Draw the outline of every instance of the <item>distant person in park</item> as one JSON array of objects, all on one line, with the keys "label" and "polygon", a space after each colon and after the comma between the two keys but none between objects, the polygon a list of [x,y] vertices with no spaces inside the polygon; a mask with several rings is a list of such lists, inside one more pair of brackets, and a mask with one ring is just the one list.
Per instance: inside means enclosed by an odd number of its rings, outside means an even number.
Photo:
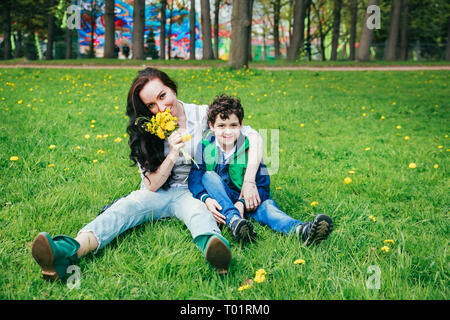
[{"label": "distant person in park", "polygon": [[266,225],[275,231],[288,235],[292,234],[296,236],[307,245],[318,243],[328,237],[334,227],[331,218],[324,214],[317,215],[313,221],[304,223],[289,216],[281,210],[270,196],[270,180],[268,170],[262,161],[259,167],[255,180],[248,182],[256,185],[262,203],[256,208],[247,208],[241,196],[241,190],[243,183],[247,182],[244,175],[247,164],[249,143],[248,138],[242,134],[244,111],[238,98],[221,95],[214,100],[210,106],[207,118],[211,131],[203,141],[198,145],[195,160],[198,166],[192,166],[188,181],[189,188],[194,197],[204,202],[213,215],[217,222],[224,224],[230,229],[233,237],[239,241],[248,241],[254,239],[256,235],[253,229],[253,225],[246,218],[252,218],[262,225]]},{"label": "distant person in park", "polygon": [[125,59],[128,59],[130,51],[130,47],[129,46],[125,44],[124,46],[123,44],[122,50],[123,54],[125,57]]},{"label": "distant person in park", "polygon": [[[96,218],[80,230],[75,238],[65,235],[52,237],[46,232],[39,233],[34,240],[32,246],[32,255],[41,268],[44,279],[50,280],[63,279],[69,276],[67,272],[68,267],[78,263],[80,258],[91,252],[96,253],[125,231],[143,223],[169,217],[174,217],[183,221],[190,232],[196,245],[210,264],[220,272],[226,273],[231,259],[230,243],[223,237],[213,216],[202,201],[194,198],[188,188],[187,180],[191,167],[191,160],[187,161],[180,153],[181,148],[191,155],[195,154],[196,142],[200,142],[208,127],[207,122],[208,105],[187,104],[177,99],[177,85],[166,73],[154,68],[146,68],[138,73],[132,84],[128,94],[127,105],[129,144],[131,149],[130,159],[139,166],[142,180],[140,188],[106,206]],[[261,159],[257,156],[263,153],[257,148],[262,145],[262,140],[258,133],[249,127],[243,127],[242,132],[248,138],[252,155],[249,166],[246,170],[242,196],[250,208],[256,208],[260,202],[259,195],[254,183],[257,169]],[[152,117],[167,109],[178,119],[178,127],[166,140],[146,131],[143,127],[135,124],[139,117]],[[181,137],[189,133],[193,139],[184,143]]]}]

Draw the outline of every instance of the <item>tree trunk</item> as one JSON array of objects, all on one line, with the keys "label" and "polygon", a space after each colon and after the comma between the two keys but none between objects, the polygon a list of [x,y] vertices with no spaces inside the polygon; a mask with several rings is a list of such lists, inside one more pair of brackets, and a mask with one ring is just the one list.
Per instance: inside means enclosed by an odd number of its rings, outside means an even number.
[{"label": "tree trunk", "polygon": [[337,0],[334,2],[333,15],[332,36],[332,47],[330,60],[332,61],[336,61],[337,59],[337,50],[339,42],[340,28],[340,19],[341,13],[340,13],[342,5],[342,0]]},{"label": "tree trunk", "polygon": [[408,58],[408,47],[407,38],[408,18],[408,0],[403,0],[403,4],[402,23],[401,33],[400,46],[400,59],[403,60],[407,60]]},{"label": "tree trunk", "polygon": [[355,49],[356,35],[356,31],[357,15],[358,5],[357,0],[352,0],[351,5],[351,16],[350,37],[349,43],[350,47],[350,55],[349,60],[354,61],[355,59]]},{"label": "tree trunk", "polygon": [[66,30],[66,51],[65,58],[67,59],[71,59],[72,57],[72,31],[71,29],[67,27]]},{"label": "tree trunk", "polygon": [[15,46],[16,44],[14,56],[15,58],[19,58],[22,54],[22,34],[21,30],[18,30],[17,33],[17,37],[15,37]]},{"label": "tree trunk", "polygon": [[55,33],[55,16],[53,10],[52,11],[54,2],[52,0],[50,4],[50,5],[48,20],[47,42],[45,59],[48,60],[52,60],[53,58],[53,48]]},{"label": "tree trunk", "polygon": [[274,24],[273,35],[274,39],[275,59],[279,59],[281,55],[280,49],[279,30],[280,17],[281,5],[281,0],[276,0],[273,2],[274,16]]},{"label": "tree trunk", "polygon": [[11,36],[11,5],[9,0],[8,0],[3,3],[2,7],[3,15],[3,33],[4,53],[4,59],[10,59],[12,58],[12,54],[11,49],[12,51]]},{"label": "tree trunk", "polygon": [[447,30],[448,28],[447,38],[446,55],[446,60],[449,61],[450,61],[450,15],[448,18],[448,25]]},{"label": "tree trunk", "polygon": [[105,11],[104,15],[105,27],[105,33],[104,54],[104,58],[114,58],[115,31],[115,26],[114,22],[115,18],[114,13],[115,0],[105,0]]},{"label": "tree trunk", "polygon": [[[366,12],[364,20],[361,31],[359,45],[357,55],[357,60],[360,61],[369,61],[370,59],[370,49],[372,42],[374,34],[374,29],[369,29],[367,26],[367,21],[372,14]],[[378,0],[369,0],[367,8],[368,7],[372,5],[378,5]]]},{"label": "tree trunk", "polygon": [[214,59],[213,51],[212,49],[211,26],[210,9],[210,5],[209,0],[201,0],[201,29],[203,45],[203,55],[202,59],[205,60]]},{"label": "tree trunk", "polygon": [[233,0],[231,22],[231,33],[230,56],[228,64],[231,67],[237,69],[241,68],[244,66],[248,66],[248,48],[250,21],[250,15],[248,1],[246,0]]},{"label": "tree trunk", "polygon": [[294,12],[293,31],[288,53],[288,60],[294,61],[298,58],[300,49],[303,45],[304,39],[304,22],[305,18],[306,4],[307,0],[295,0],[294,7]]},{"label": "tree trunk", "polygon": [[248,39],[248,52],[249,56],[248,59],[249,61],[253,61],[252,50],[252,26],[253,10],[254,0],[250,0],[248,1],[249,9],[249,16],[250,26],[248,32],[249,32]]},{"label": "tree trunk", "polygon": [[190,56],[190,60],[195,60],[195,48],[196,38],[195,19],[196,12],[195,7],[195,0],[190,0],[190,10],[189,14],[190,32],[190,44],[189,48]]},{"label": "tree trunk", "polygon": [[166,36],[166,31],[165,27],[166,23],[166,8],[167,4],[166,0],[161,0],[161,13],[160,32],[160,56],[162,60],[165,60],[166,56],[166,44],[165,40]]},{"label": "tree trunk", "polygon": [[169,27],[167,40],[168,42],[168,58],[170,61],[171,57],[171,54],[172,44],[171,40],[172,34],[173,14],[173,11],[174,1],[171,2],[169,17]]},{"label": "tree trunk", "polygon": [[91,0],[91,22],[91,36],[89,54],[89,58],[95,58],[94,40],[95,34],[95,23],[96,25],[95,18],[95,9],[96,3],[95,5],[95,0]]},{"label": "tree trunk", "polygon": [[214,12],[214,57],[215,59],[219,59],[219,43],[220,39],[219,38],[219,13],[221,0],[215,0],[214,7],[215,7]]},{"label": "tree trunk", "polygon": [[391,8],[390,23],[388,34],[387,45],[385,49],[385,60],[390,61],[396,61],[396,54],[398,35],[400,17],[401,5],[401,0],[392,0]]},{"label": "tree trunk", "polygon": [[133,16],[133,20],[132,49],[133,60],[140,60],[145,59],[144,50],[144,42],[145,20],[145,0],[134,0]]}]

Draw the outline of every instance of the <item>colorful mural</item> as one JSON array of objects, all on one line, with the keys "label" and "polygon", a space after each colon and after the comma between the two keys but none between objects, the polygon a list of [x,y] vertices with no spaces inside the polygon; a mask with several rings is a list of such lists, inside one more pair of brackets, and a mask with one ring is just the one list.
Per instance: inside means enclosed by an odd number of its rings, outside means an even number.
[{"label": "colorful mural", "polygon": [[[104,21],[104,0],[73,2],[81,7],[81,24],[78,30],[79,38],[79,50],[81,54],[88,55],[92,34],[92,21],[95,20],[94,33],[94,43],[95,53],[98,58],[103,56],[105,26]],[[124,58],[128,47],[131,56],[133,17],[133,0],[123,1],[115,0],[115,45],[120,48],[119,58]],[[171,44],[171,57],[184,59],[189,57],[189,10],[180,10],[174,8],[172,15]],[[147,39],[152,28],[155,41],[158,51],[160,44],[160,6],[152,5],[146,5],[145,14],[145,42]],[[201,57],[202,49],[202,43],[200,37],[200,26],[197,18],[196,20],[196,55]],[[166,9],[166,15],[168,22],[170,17],[170,10]],[[166,24],[166,37],[169,32],[169,23]],[[93,7],[91,3],[95,3]]]}]

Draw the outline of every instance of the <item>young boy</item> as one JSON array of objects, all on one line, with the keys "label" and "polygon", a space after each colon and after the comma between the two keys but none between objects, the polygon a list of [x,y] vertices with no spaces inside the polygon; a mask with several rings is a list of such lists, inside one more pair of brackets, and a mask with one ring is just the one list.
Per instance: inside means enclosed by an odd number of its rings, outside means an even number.
[{"label": "young boy", "polygon": [[294,234],[307,245],[323,240],[331,233],[333,226],[332,220],[329,216],[322,214],[317,215],[313,222],[303,223],[289,216],[278,208],[274,200],[270,199],[270,179],[266,166],[261,162],[255,178],[255,183],[260,197],[261,203],[257,209],[252,212],[245,210],[245,201],[240,197],[247,161],[248,139],[240,133],[243,123],[244,111],[238,98],[221,95],[212,102],[208,112],[208,123],[212,133],[205,138],[197,149],[195,160],[199,166],[192,166],[188,180],[188,186],[194,197],[204,202],[218,222],[226,224],[230,229],[234,238],[239,241],[247,241],[253,239],[256,235],[250,222],[244,216],[250,217],[263,225],[267,225],[274,230],[288,235]]}]

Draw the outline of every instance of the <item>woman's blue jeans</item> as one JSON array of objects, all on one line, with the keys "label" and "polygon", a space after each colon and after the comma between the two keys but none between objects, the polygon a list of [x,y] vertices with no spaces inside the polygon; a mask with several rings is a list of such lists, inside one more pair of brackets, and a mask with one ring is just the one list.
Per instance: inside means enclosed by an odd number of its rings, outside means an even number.
[{"label": "woman's blue jeans", "polygon": [[175,217],[184,222],[194,239],[199,235],[212,234],[221,234],[213,215],[209,212],[205,204],[199,200],[194,198],[188,187],[172,187],[167,190],[160,189],[155,192],[144,189],[134,191],[128,195],[117,200],[110,205],[105,207],[103,212],[97,216],[94,220],[81,229],[78,233],[92,231],[98,240],[99,245],[95,253],[113,240],[121,233],[145,222],[157,220],[162,218]]},{"label": "woman's blue jeans", "polygon": [[[256,211],[252,212],[245,211],[246,216],[254,219],[262,225],[266,225],[275,231],[283,233],[287,235],[294,232],[296,227],[302,224],[302,222],[289,216],[278,207],[273,199],[267,199],[259,205]],[[237,215],[240,217],[238,209],[234,205],[238,200],[240,194],[234,190],[233,191],[215,171],[206,171],[202,178],[202,182],[209,195],[219,203],[222,208],[221,212],[226,218],[227,225],[233,215]]]}]

